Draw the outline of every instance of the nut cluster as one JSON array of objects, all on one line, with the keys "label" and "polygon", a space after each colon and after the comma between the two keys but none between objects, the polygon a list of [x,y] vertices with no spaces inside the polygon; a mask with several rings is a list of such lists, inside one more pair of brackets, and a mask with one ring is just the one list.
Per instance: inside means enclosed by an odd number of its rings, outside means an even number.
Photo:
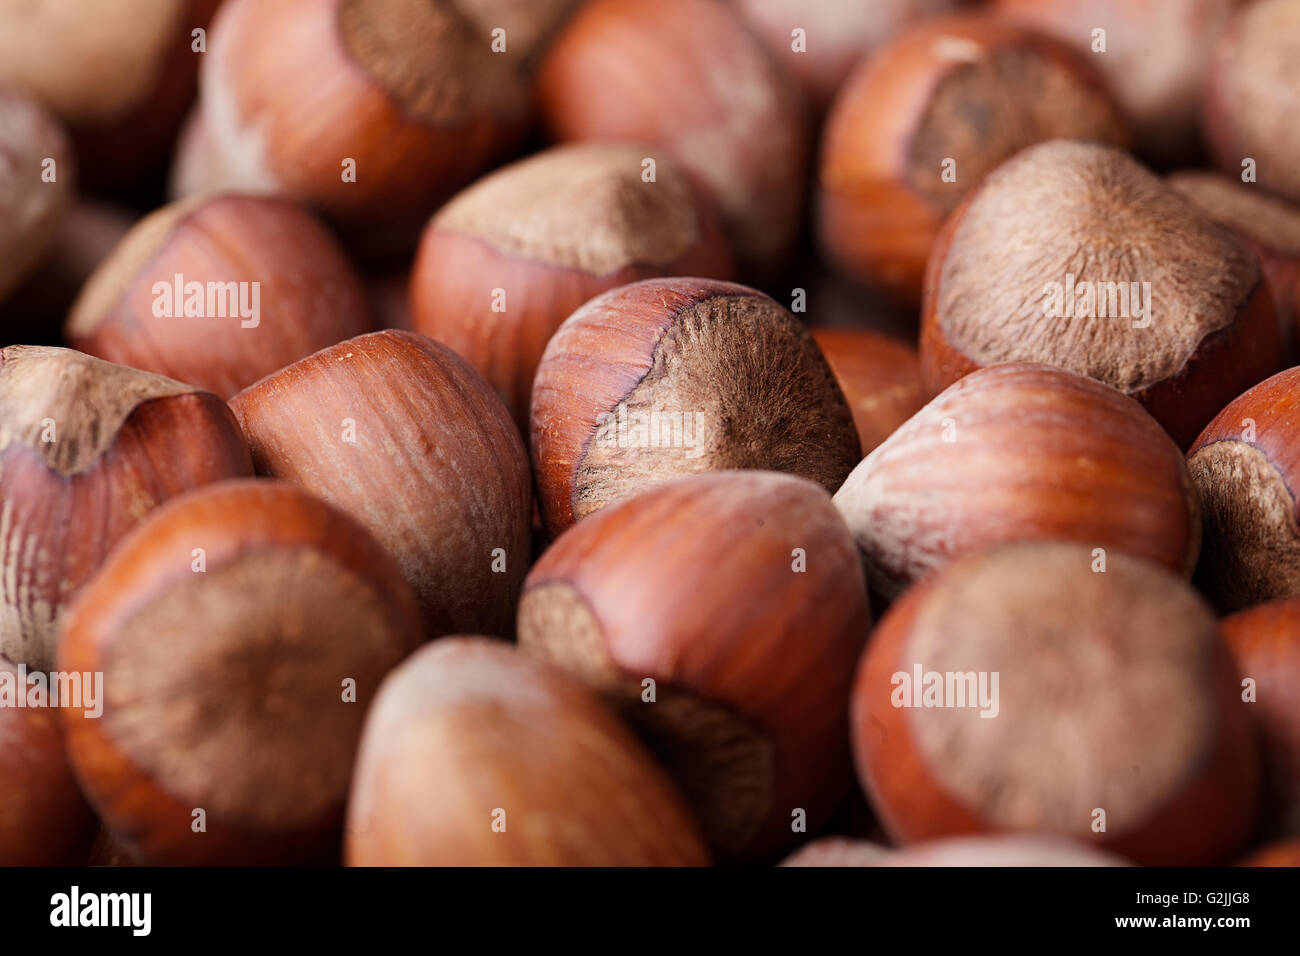
[{"label": "nut cluster", "polygon": [[0,865],[969,866],[1300,865],[1300,366],[1300,64],[1300,0],[119,0],[89,19],[81,0],[0,0],[0,713]]}]

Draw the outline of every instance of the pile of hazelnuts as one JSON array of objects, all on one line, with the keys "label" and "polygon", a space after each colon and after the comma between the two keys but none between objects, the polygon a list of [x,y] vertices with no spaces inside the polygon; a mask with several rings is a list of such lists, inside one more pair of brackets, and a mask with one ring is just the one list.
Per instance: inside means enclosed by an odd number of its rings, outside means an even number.
[{"label": "pile of hazelnuts", "polygon": [[807,865],[1300,865],[1300,366],[1300,0],[103,0],[0,0],[0,696],[0,864],[777,864]]}]

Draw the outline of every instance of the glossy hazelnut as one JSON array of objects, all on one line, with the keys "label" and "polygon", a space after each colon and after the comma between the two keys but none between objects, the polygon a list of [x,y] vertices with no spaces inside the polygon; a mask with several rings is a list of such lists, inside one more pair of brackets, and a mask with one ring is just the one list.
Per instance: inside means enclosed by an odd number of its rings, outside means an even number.
[{"label": "glossy hazelnut", "polygon": [[0,88],[0,215],[0,304],[34,267],[51,244],[70,203],[75,172],[70,146],[57,121],[36,101],[23,94]]},{"label": "glossy hazelnut", "polygon": [[1293,357],[1300,324],[1300,208],[1265,192],[1261,187],[1210,172],[1186,171],[1172,174],[1167,179],[1168,184],[1189,199],[1216,221],[1230,228],[1249,244],[1259,258],[1274,301],[1287,357]]},{"label": "glossy hazelnut", "polygon": [[702,278],[649,279],[614,289],[588,302],[566,321],[547,346],[534,381],[531,410],[532,452],[542,518],[552,536],[610,503],[671,478],[708,471],[749,468],[792,472],[834,491],[860,458],[860,446],[847,403],[813,337],[788,311],[763,294],[743,286]]},{"label": "glossy hazelnut", "polygon": [[1300,598],[1288,598],[1262,604],[1226,617],[1221,624],[1241,676],[1243,706],[1252,713],[1262,733],[1266,803],[1263,825],[1267,835],[1300,835]]},{"label": "glossy hazelnut", "polygon": [[1201,499],[1204,516],[1204,546],[1197,574],[1198,585],[1224,610],[1236,610],[1274,598],[1300,596],[1300,533],[1295,490],[1300,484],[1300,429],[1297,414],[1300,380],[1300,368],[1293,368],[1271,377],[1233,400],[1207,425],[1188,453],[1187,466]]},{"label": "glossy hazelnut", "polygon": [[372,328],[359,278],[332,237],[313,217],[293,203],[279,199],[226,194],[179,201],[164,207],[139,222],[89,279],[72,310],[65,331],[72,346],[95,356],[163,374],[210,390],[225,398],[297,359]]},{"label": "glossy hazelnut", "polygon": [[57,711],[47,706],[48,693],[34,695],[27,671],[0,655],[0,782],[0,866],[70,865],[78,850],[90,839],[94,818],[79,789],[67,761]]},{"label": "glossy hazelnut", "polygon": [[5,533],[0,538],[0,561],[3,565],[0,612],[0,653],[42,671],[51,667],[59,625],[69,602],[120,539],[166,499],[211,481],[252,475],[249,453],[231,412],[219,398],[191,386],[59,348],[11,346],[0,351],[0,503],[3,507]]},{"label": "glossy hazelnut", "polygon": [[768,472],[728,472],[690,477],[655,488],[585,519],[558,539],[530,571],[519,608],[519,640],[522,650],[562,667],[597,689],[638,730],[680,783],[712,846],[725,857],[753,859],[780,852],[825,821],[848,787],[846,712],[850,673],[871,622],[863,582],[851,538],[824,491],[805,479]]},{"label": "glossy hazelnut", "polygon": [[511,633],[517,599],[529,559],[532,501],[527,455],[513,422],[487,383],[451,350],[416,333],[388,330],[357,337],[305,358],[239,393],[230,403],[248,439],[257,473],[294,482],[357,518],[391,552],[416,594],[427,635],[480,632],[504,637]]},{"label": "glossy hazelnut", "polygon": [[921,358],[927,385],[936,392],[974,369],[1006,362],[1043,362],[1095,378],[1136,398],[1184,449],[1230,398],[1276,371],[1281,359],[1277,320],[1257,257],[1241,239],[1219,225],[1123,152],[1095,144],[1052,140],[1025,150],[992,173],[946,222],[929,264],[922,321]]},{"label": "glossy hazelnut", "polygon": [[890,40],[855,70],[835,99],[826,123],[821,152],[818,207],[820,242],[831,259],[844,270],[902,302],[919,303],[926,262],[945,217],[999,164],[1030,144],[1060,137],[1126,145],[1128,137],[1126,122],[1094,67],[1066,45],[981,12],[921,22]]},{"label": "glossy hazelnut", "polygon": [[414,329],[448,345],[486,377],[526,434],[529,401],[536,369],[550,336],[573,311],[600,293],[636,280],[658,276],[695,275],[727,279],[733,272],[731,255],[712,217],[683,172],[669,160],[657,162],[653,181],[647,182],[642,162],[648,151],[631,145],[591,143],[562,146],[536,155],[481,179],[442,208],[426,228],[412,274],[411,303]]},{"label": "glossy hazelnut", "polygon": [[926,398],[916,349],[894,338],[867,329],[812,328],[812,336],[821,349],[849,404],[864,455],[876,448],[924,405]]},{"label": "glossy hazelnut", "polygon": [[76,709],[61,711],[74,770],[100,815],[131,854],[150,864],[250,864],[321,861],[338,852],[346,794],[365,713],[384,675],[417,646],[421,638],[415,602],[399,570],[381,546],[354,520],[304,492],[281,483],[248,480],[220,483],[168,502],[123,543],[79,596],[65,624],[57,662],[60,671],[103,674],[104,710],[97,720]]},{"label": "glossy hazelnut", "polygon": [[821,110],[826,108],[854,66],[907,25],[928,16],[953,10],[962,0],[818,0],[814,4],[803,0],[730,0],[772,53],[799,82],[811,103]]},{"label": "glossy hazelnut", "polygon": [[1242,0],[995,0],[994,13],[1041,30],[1076,48],[1103,74],[1132,121],[1141,154],[1161,166],[1184,164],[1203,153],[1200,135],[1201,111],[1214,44],[1228,26],[1234,8],[1242,5]]},{"label": "glossy hazelnut", "polygon": [[903,596],[875,629],[859,667],[852,698],[852,734],[858,774],[891,837],[905,844],[947,836],[1026,831],[1059,834],[1147,865],[1205,865],[1228,860],[1252,831],[1258,790],[1258,762],[1252,726],[1240,704],[1235,666],[1210,611],[1190,587],[1162,568],[1119,552],[1110,552],[1101,572],[1095,552],[1086,545],[1057,542],[1018,543],[968,557]]},{"label": "glossy hazelnut", "polygon": [[83,0],[0,0],[0,84],[28,91],[48,105],[73,134],[83,179],[93,186],[116,187],[139,185],[161,171],[183,116],[194,99],[200,52],[195,52],[193,31],[206,28],[220,0],[118,0],[97,4],[92,14]]},{"label": "glossy hazelnut", "polygon": [[1300,82],[1300,0],[1261,0],[1245,5],[1218,39],[1211,61],[1209,85],[1204,108],[1206,136],[1217,164],[1230,176],[1242,175],[1247,159],[1261,186],[1300,203],[1300,168],[1294,159],[1300,151],[1300,129],[1290,116],[1291,101]]},{"label": "glossy hazelnut", "polygon": [[367,720],[353,784],[348,818],[347,862],[360,866],[657,865],[705,865],[709,857],[678,790],[633,735],[583,685],[505,645],[487,638],[451,637],[425,648],[387,679]]},{"label": "glossy hazelnut", "polygon": [[1007,365],[981,370],[953,385],[904,424],[861,462],[834,497],[862,552],[872,590],[889,599],[959,557],[1011,540],[1056,539],[1130,552],[1189,576],[1195,564],[1200,542],[1200,513],[1196,493],[1179,449],[1137,403],[1097,381],[1042,365]]},{"label": "glossy hazelnut", "polygon": [[200,79],[200,104],[208,142],[219,154],[206,164],[217,180],[192,185],[286,194],[314,205],[339,227],[355,250],[372,258],[408,253],[429,213],[483,169],[508,153],[522,136],[531,103],[523,78],[507,57],[493,52],[491,34],[471,21],[453,0],[288,0],[270,4],[255,0],[226,0],[215,20]]},{"label": "glossy hazelnut", "polygon": [[796,87],[729,7],[711,0],[661,0],[650,6],[638,0],[590,0],[577,11],[540,61],[537,88],[542,116],[555,139],[632,141],[661,149],[705,187],[719,212],[732,247],[745,266],[770,272],[792,251],[799,226],[808,149],[806,116]]}]

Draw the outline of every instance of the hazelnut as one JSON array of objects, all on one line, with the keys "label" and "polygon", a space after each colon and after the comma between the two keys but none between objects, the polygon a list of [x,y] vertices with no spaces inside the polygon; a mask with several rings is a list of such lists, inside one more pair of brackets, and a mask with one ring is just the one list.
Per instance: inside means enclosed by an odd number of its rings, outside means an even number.
[{"label": "hazelnut", "polygon": [[323,350],[269,376],[234,397],[230,403],[248,439],[257,473],[292,481],[354,516],[391,552],[416,594],[427,636],[461,632],[506,636],[512,632],[516,603],[530,555],[532,501],[527,453],[503,406],[484,380],[448,348],[415,333],[389,330],[361,336]]},{"label": "hazelnut", "polygon": [[1241,174],[1248,161],[1259,182],[1270,190],[1295,201],[1300,201],[1300,170],[1294,158],[1300,151],[1300,128],[1294,120],[1293,96],[1300,83],[1300,0],[1261,0],[1245,5],[1220,37],[1213,53],[1205,110],[1205,133],[1218,166],[1233,176]]},{"label": "hazelnut", "polygon": [[1007,365],[980,370],[953,385],[904,424],[860,463],[834,498],[863,554],[872,591],[889,598],[959,557],[1006,541],[1056,539],[1131,552],[1190,576],[1200,544],[1200,515],[1196,493],[1179,449],[1137,403],[1095,380],[1042,365]]},{"label": "hazelnut", "polygon": [[590,692],[561,673],[525,657],[507,645],[484,638],[451,637],[423,649],[385,681],[366,722],[348,813],[347,862],[361,866],[598,865],[704,865],[709,859],[679,792],[629,731]]},{"label": "hazelnut", "polygon": [[887,847],[867,841],[836,836],[817,839],[803,846],[780,863],[781,867],[868,867],[879,866],[896,852]]},{"label": "hazelnut", "polygon": [[1001,162],[1031,144],[1058,137],[1095,140],[1124,146],[1129,138],[1124,120],[1095,68],[1066,45],[980,12],[920,22],[887,43],[853,73],[833,102],[824,134],[819,182],[819,232],[823,249],[841,268],[905,303],[920,303],[925,263],[945,217]]},{"label": "hazelnut", "polygon": [[71,344],[84,352],[192,383],[227,398],[249,384],[319,349],[372,328],[359,278],[329,233],[297,204],[279,199],[228,194],[190,198],[167,205],[139,222],[88,280],[70,313],[65,332]]},{"label": "hazelnut", "polygon": [[432,211],[485,167],[508,153],[521,137],[528,120],[529,97],[521,75],[507,57],[492,53],[490,34],[470,21],[452,0],[281,0],[226,0],[214,22],[209,51],[202,64],[200,104],[208,140],[219,154],[206,164],[220,178],[194,186],[282,193],[313,204],[341,229],[355,249],[372,258],[407,252]]},{"label": "hazelnut", "polygon": [[411,288],[413,329],[445,343],[472,364],[496,390],[525,434],[527,430],[529,400],[538,363],[552,334],[571,313],[595,295],[632,281],[656,276],[691,275],[730,278],[732,259],[710,212],[704,208],[684,174],[671,161],[658,164],[655,182],[643,182],[642,150],[632,145],[592,143],[558,147],[526,159],[480,180],[443,207],[426,228],[414,266]]},{"label": "hazelnut", "polygon": [[730,283],[692,278],[642,280],[601,294],[571,315],[547,345],[534,382],[531,417],[532,449],[542,519],[553,536],[609,503],[671,478],[706,471],[749,468],[793,472],[834,492],[860,458],[860,445],[846,400],[810,333],[788,311],[758,291]]},{"label": "hazelnut", "polygon": [[1141,154],[1163,167],[1187,162],[1201,155],[1200,115],[1213,48],[1242,0],[995,0],[994,13],[1044,31],[1079,50],[1102,72],[1133,122]]},{"label": "hazelnut", "polygon": [[1300,867],[1300,838],[1271,844],[1255,851],[1240,862],[1238,866],[1261,867]]},{"label": "hazelnut", "polygon": [[1300,835],[1300,597],[1269,602],[1234,614],[1222,620],[1221,626],[1237,662],[1240,676],[1252,682],[1250,701],[1246,708],[1253,713],[1262,733],[1266,806],[1263,824],[1268,833]]},{"label": "hazelnut", "polygon": [[876,448],[924,405],[926,398],[916,349],[888,336],[867,329],[812,328],[812,336],[821,349],[849,404],[864,455]]},{"label": "hazelnut", "polygon": [[639,0],[590,0],[577,12],[541,60],[537,80],[541,112],[552,135],[559,140],[610,140],[638,142],[662,149],[707,189],[721,216],[730,244],[746,267],[770,270],[792,251],[799,227],[808,148],[806,115],[796,87],[728,7],[712,0],[661,0],[650,6]]},{"label": "hazelnut", "polygon": [[1258,256],[1276,308],[1286,355],[1292,356],[1300,324],[1300,208],[1231,178],[1208,172],[1186,171],[1169,175],[1168,184],[1189,199],[1214,220],[1228,227],[1248,243]]},{"label": "hazelnut", "polygon": [[1244,242],[1209,218],[1122,151],[1094,144],[1054,141],[1027,148],[990,175],[946,222],[928,267],[921,337],[922,372],[934,392],[977,368],[1005,362],[1044,362],[1095,378],[1138,399],[1184,449],[1208,420],[1234,396],[1276,371],[1281,361],[1278,325],[1257,257]]},{"label": "hazelnut", "polygon": [[29,686],[27,673],[0,654],[0,778],[5,784],[0,789],[0,866],[68,865],[91,835],[94,817],[82,796],[66,759],[62,733],[56,711],[46,706],[28,706]]},{"label": "hazelnut", "polygon": [[247,480],[217,484],[178,498],[160,508],[119,547],[78,597],[64,628],[58,656],[59,671],[103,673],[103,713],[97,720],[76,709],[62,711],[73,767],[93,804],[130,854],[150,864],[240,864],[319,861],[337,852],[347,789],[365,712],[384,675],[418,645],[421,636],[414,600],[393,560],[356,521],[296,488],[273,482]]},{"label": "hazelnut", "polygon": [[488,36],[495,30],[503,31],[504,48],[500,51],[512,62],[527,68],[535,67],[535,62],[572,14],[586,0],[454,0],[455,5],[477,29],[477,36]]},{"label": "hazelnut", "polygon": [[1198,490],[1204,514],[1204,546],[1197,574],[1198,584],[1222,610],[1235,610],[1278,597],[1300,596],[1300,528],[1297,524],[1296,490],[1300,439],[1296,414],[1300,368],[1293,368],[1275,375],[1236,398],[1209,423],[1188,452],[1188,470]]},{"label": "hazelnut", "polygon": [[[731,0],[738,11],[769,49],[798,80],[811,102],[820,110],[825,110],[857,61],[871,53],[907,24],[928,16],[949,11],[963,0],[875,0],[865,3],[860,0],[818,0],[814,4],[803,0]],[[804,31],[801,36],[794,36],[795,29]]]},{"label": "hazelnut", "polygon": [[768,472],[729,472],[694,476],[655,488],[588,518],[559,538],[529,572],[519,612],[520,648],[566,669],[597,689],[637,728],[681,785],[711,844],[725,857],[753,859],[786,850],[799,836],[798,821],[814,832],[843,797],[850,779],[846,735],[847,700],[852,669],[870,625],[869,610],[852,540],[825,492],[805,479]]},{"label": "hazelnut", "polygon": [[[25,95],[0,88],[0,304],[38,262],[53,240],[70,201],[74,166],[69,145],[59,125],[41,105]],[[54,181],[42,179],[46,169],[52,169]]]},{"label": "hazelnut", "polygon": [[180,123],[194,97],[200,53],[194,51],[192,30],[206,27],[220,0],[116,0],[98,4],[90,16],[84,0],[0,0],[0,84],[26,90],[46,103],[73,133],[83,178],[93,186],[139,185],[161,171]]},{"label": "hazelnut", "polygon": [[1062,542],[1017,543],[965,558],[900,598],[874,631],[858,670],[852,696],[852,734],[858,773],[890,835],[900,843],[967,834],[1030,831],[1061,834],[1148,865],[1195,865],[1222,862],[1241,846],[1252,826],[1259,775],[1253,729],[1238,700],[1235,666],[1210,611],[1186,584],[1152,563],[1115,551],[1101,574],[1089,546]]},{"label": "hazelnut", "polygon": [[230,410],[216,396],[174,381],[58,348],[11,346],[0,350],[0,500],[3,504],[5,534],[0,535],[0,563],[4,568],[0,620],[0,653],[39,670],[47,670],[53,658],[57,632],[67,604],[119,540],[161,502],[184,491],[216,480],[252,475],[249,453]]}]

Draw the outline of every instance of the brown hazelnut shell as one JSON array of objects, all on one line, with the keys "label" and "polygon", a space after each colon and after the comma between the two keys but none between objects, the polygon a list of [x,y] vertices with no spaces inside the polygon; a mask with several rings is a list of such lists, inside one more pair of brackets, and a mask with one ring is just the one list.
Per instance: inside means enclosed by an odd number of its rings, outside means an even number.
[{"label": "brown hazelnut shell", "polygon": [[[130,854],[148,863],[213,865],[325,861],[337,852],[351,767],[365,712],[384,674],[417,646],[421,637],[414,599],[391,557],[359,524],[325,503],[284,483],[246,480],[220,483],[169,502],[125,541],[81,594],[69,616],[59,649],[58,670],[103,673],[104,709],[96,720],[75,709],[61,711],[74,770],[97,810]],[[195,548],[203,548],[205,568],[196,573]],[[348,680],[355,681],[355,699],[344,698]],[[198,828],[195,809],[203,809],[205,829]]]},{"label": "brown hazelnut shell", "polygon": [[590,0],[578,10],[540,60],[536,83],[542,117],[552,136],[559,141],[582,140],[632,141],[660,148],[698,180],[715,204],[731,246],[744,266],[757,270],[775,268],[793,249],[799,228],[809,143],[804,105],[793,82],[728,6],[708,0],[660,0],[650,8],[639,0]]},{"label": "brown hazelnut shell", "polygon": [[505,409],[485,381],[450,349],[414,332],[385,330],[345,341],[298,361],[237,394],[230,403],[247,437],[257,472],[298,484],[358,519],[394,556],[417,596],[427,636],[470,631],[507,637],[512,631],[516,603],[530,556],[532,497],[526,450]]},{"label": "brown hazelnut shell", "polygon": [[157,505],[180,493],[214,481],[252,475],[252,462],[236,421],[219,397],[162,377],[105,362],[65,349],[12,345],[0,351],[0,495],[7,521],[0,552],[4,568],[0,653],[39,669],[49,669],[66,605],[102,563],[112,548]]},{"label": "brown hazelnut shell", "polygon": [[[681,784],[712,845],[727,858],[760,859],[788,848],[798,838],[797,811],[803,810],[808,833],[826,820],[847,788],[845,712],[851,669],[871,625],[865,590],[851,540],[825,492],[807,480],[769,472],[728,472],[688,477],[650,490],[581,521],[557,540],[530,571],[519,610],[520,648],[566,669],[597,689],[639,730]],[[647,701],[647,679],[655,684],[655,700]]]},{"label": "brown hazelnut shell", "polygon": [[[1093,571],[1095,557],[1087,546],[1055,542],[1018,543],[968,557],[903,595],[876,627],[859,667],[852,698],[853,745],[858,773],[891,837],[906,844],[940,837],[1022,831],[1058,833],[1147,865],[1201,865],[1222,862],[1241,846],[1253,828],[1259,774],[1253,730],[1238,702],[1235,666],[1210,611],[1187,585],[1151,563],[1119,553],[1111,553],[1105,573]],[[925,672],[999,675],[997,715],[985,721],[975,706],[900,706],[900,673],[913,680],[917,666]],[[1106,830],[1097,830],[1097,808],[1106,811]]]},{"label": "brown hazelnut shell", "polygon": [[[1213,263],[1194,269],[1168,252],[1170,243],[1180,238],[1173,228],[1136,205],[1123,208],[1126,215],[1141,217],[1152,235],[1139,237],[1149,261],[1171,273],[1192,271],[1215,298],[1179,309],[1179,317],[1209,308],[1217,325],[1194,343],[1184,343],[1182,362],[1161,379],[1128,383],[1137,373],[1113,367],[1122,360],[1134,363],[1132,354],[1111,355],[1119,346],[1119,334],[1142,330],[1117,329],[1115,335],[1084,338],[1067,326],[1055,336],[1046,336],[1021,313],[988,336],[1002,348],[1002,361],[1039,361],[1046,341],[1074,343],[1069,358],[1073,371],[1096,367],[1100,379],[1121,388],[1144,406],[1183,449],[1189,446],[1201,428],[1231,397],[1276,371],[1282,356],[1282,343],[1271,294],[1255,255],[1241,239],[1216,224],[1122,154],[1089,144],[1054,141],[1026,149],[972,191],[943,225],[927,264],[920,339],[922,374],[930,391],[934,394],[983,365],[953,341],[943,303],[963,295],[974,303],[977,297],[948,287],[947,270],[954,254],[973,255],[957,246],[970,212],[983,195],[1007,196],[1015,183],[1036,170],[1109,167],[1148,197],[1155,196],[1168,210],[1176,210],[1181,226],[1196,233],[1198,246],[1217,248]],[[1173,275],[1163,274],[1154,279],[1154,286],[1173,284]],[[995,305],[978,302],[985,315],[1002,314]],[[1036,273],[1022,283],[1038,294]],[[1128,276],[1105,274],[1104,281],[1128,282]],[[1039,316],[1041,322],[1083,321]],[[982,235],[977,226],[965,226],[973,238]],[[1065,274],[1052,273],[1054,281],[1063,282]],[[1093,216],[1105,216],[1105,210],[1096,206]],[[1041,256],[1024,266],[1038,268]],[[1089,250],[1076,241],[1078,255]],[[1005,260],[1005,252],[988,252]]]},{"label": "brown hazelnut shell", "polygon": [[706,865],[709,856],[678,790],[634,736],[589,690],[559,671],[527,657],[506,644],[485,638],[456,636],[439,640],[414,656],[386,680],[367,719],[348,809],[347,862],[355,866],[421,866]]},{"label": "brown hazelnut shell", "polygon": [[[1095,68],[1066,44],[979,11],[924,21],[898,34],[858,67],[837,94],[826,123],[821,150],[818,205],[820,242],[831,259],[851,274],[904,303],[920,303],[926,262],[945,217],[980,180],[1003,160],[1033,143],[1058,137],[1096,140],[1122,146],[1128,143],[1127,123]],[[943,163],[955,161],[955,182],[943,180]]]},{"label": "brown hazelnut shell", "polygon": [[[726,279],[734,273],[731,254],[704,200],[672,162],[658,162],[655,182],[643,183],[641,161],[648,151],[629,144],[585,143],[558,147],[518,162],[478,181],[442,208],[426,227],[411,275],[412,328],[449,346],[478,370],[496,390],[525,435],[534,376],[548,340],[569,315],[596,295],[629,282],[658,276],[695,275]],[[498,288],[504,295],[504,311],[496,303]]]},{"label": "brown hazelnut shell", "polygon": [[1203,504],[1204,546],[1197,574],[1198,585],[1224,611],[1236,610],[1274,598],[1300,596],[1300,530],[1295,490],[1300,482],[1300,433],[1294,426],[1300,386],[1300,367],[1275,374],[1234,399],[1207,425],[1188,451],[1188,468]]},{"label": "brown hazelnut shell", "polygon": [[1136,402],[1095,380],[1043,365],[1009,364],[976,371],[940,394],[867,456],[834,497],[862,552],[872,590],[888,599],[959,557],[1002,543],[1035,539],[1058,539],[1136,554],[1183,575],[1191,575],[1200,547],[1200,511],[1196,493],[1179,449]]},{"label": "brown hazelnut shell", "polygon": [[[609,503],[675,477],[707,471],[747,468],[792,472],[834,491],[860,458],[860,445],[848,405],[828,365],[807,329],[772,299],[746,286],[699,278],[647,279],[600,294],[569,317],[548,343],[534,382],[531,409],[532,454],[542,520],[552,536]],[[644,434],[635,426],[644,418]]]},{"label": "brown hazelnut shell", "polygon": [[[178,201],[158,210],[137,224],[88,280],[70,314],[65,331],[72,346],[99,357],[166,375],[210,390],[225,398],[301,357],[372,328],[359,278],[329,232],[297,204],[281,199],[225,194]],[[185,315],[191,282],[205,284],[204,316]],[[209,283],[248,283],[223,301],[206,295]],[[252,305],[255,281],[259,313],[246,319],[240,309]],[[182,297],[174,295],[177,274],[183,278]],[[170,299],[173,315],[156,314]]]},{"label": "brown hazelnut shell", "polygon": [[[268,5],[260,0],[226,0],[215,19],[200,78],[200,102],[208,139],[221,155],[207,167],[219,181],[192,184],[205,189],[227,188],[284,194],[312,204],[339,227],[354,252],[376,259],[408,254],[430,212],[484,168],[509,153],[522,137],[532,104],[522,76],[507,57],[492,52],[490,38],[451,0],[410,3],[397,0],[286,0]],[[342,163],[355,159],[356,179],[347,182]]]}]

